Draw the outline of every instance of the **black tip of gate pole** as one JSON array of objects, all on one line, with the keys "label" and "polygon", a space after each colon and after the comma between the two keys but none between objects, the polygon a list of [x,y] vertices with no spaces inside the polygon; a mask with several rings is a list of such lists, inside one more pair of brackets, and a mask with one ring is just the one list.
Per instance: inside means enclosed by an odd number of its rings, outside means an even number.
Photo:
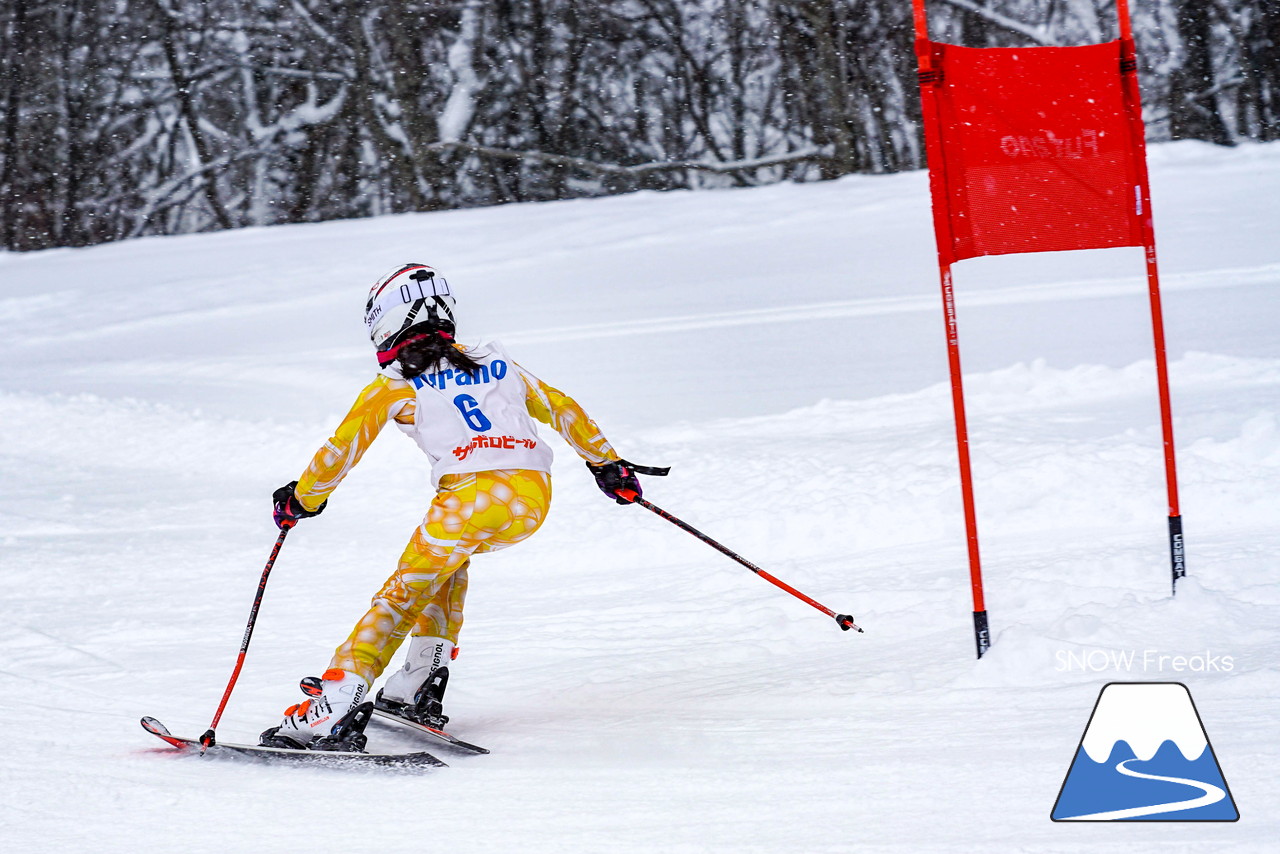
[{"label": "black tip of gate pole", "polygon": [[1168,519],[1171,561],[1172,589],[1172,595],[1176,595],[1178,581],[1186,575],[1185,555],[1181,515],[1171,515]]},{"label": "black tip of gate pole", "polygon": [[986,610],[973,612],[975,639],[977,650],[977,658],[982,658],[985,653],[990,647],[990,640],[987,616]]}]

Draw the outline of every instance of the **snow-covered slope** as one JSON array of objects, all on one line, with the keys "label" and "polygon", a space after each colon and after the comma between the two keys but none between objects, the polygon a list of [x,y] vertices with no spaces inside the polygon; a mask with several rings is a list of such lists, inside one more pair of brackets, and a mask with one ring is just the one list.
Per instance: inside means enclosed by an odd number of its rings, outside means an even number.
[{"label": "snow-covered slope", "polygon": [[[1137,250],[977,259],[957,267],[960,320],[993,650],[974,662],[967,571],[925,174],[719,192],[654,194],[139,241],[0,258],[0,551],[3,754],[0,840],[34,851],[281,851],[309,845],[454,851],[761,851],[1187,849],[1263,850],[1280,823],[1269,811],[1280,798],[1277,550],[1280,545],[1280,146],[1155,146],[1152,163],[1190,576],[1169,599],[1162,462],[1143,266]],[[449,707],[459,733],[494,750],[424,777],[173,760],[136,723],[146,713],[185,733],[203,732],[227,681],[257,579],[275,534],[268,512],[270,490],[297,475],[374,369],[360,316],[368,281],[405,259],[440,266],[458,291],[463,338],[500,337],[531,370],[579,398],[629,459],[674,467],[669,479],[647,481],[647,496],[868,629],[854,636],[651,514],[605,501],[567,448],[558,445],[555,510],[541,534],[516,549],[477,560]],[[248,663],[218,732],[224,739],[250,739],[296,699],[296,679],[318,672],[387,573],[430,497],[425,463],[409,441],[384,436],[317,518],[290,536],[270,583]],[[1234,825],[1147,825],[1126,830],[1054,825],[1047,818],[1101,684],[1131,678],[1188,683],[1244,819]],[[1176,655],[1219,669],[1174,670]]]}]

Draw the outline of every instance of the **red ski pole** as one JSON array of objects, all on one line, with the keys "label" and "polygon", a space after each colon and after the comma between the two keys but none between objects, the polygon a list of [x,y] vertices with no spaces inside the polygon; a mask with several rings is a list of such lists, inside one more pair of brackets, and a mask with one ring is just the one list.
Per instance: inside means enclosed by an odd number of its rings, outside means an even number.
[{"label": "red ski pole", "polygon": [[860,633],[864,630],[856,625],[851,615],[839,614],[797,590],[681,520],[642,498],[634,490],[617,490],[617,495],[642,506],[696,537],[749,569],[767,581],[810,605],[828,616],[834,618],[843,631],[853,629]]},{"label": "red ski pole", "polygon": [[243,666],[268,578],[275,561],[292,524],[288,523],[282,528],[263,571],[252,606],[240,649],[231,677],[209,728],[200,738],[201,754],[215,743],[215,731]]}]

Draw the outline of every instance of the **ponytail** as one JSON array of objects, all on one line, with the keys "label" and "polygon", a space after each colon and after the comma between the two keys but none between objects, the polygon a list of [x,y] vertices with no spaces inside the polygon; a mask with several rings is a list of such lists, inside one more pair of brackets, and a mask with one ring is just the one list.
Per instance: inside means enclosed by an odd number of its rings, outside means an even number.
[{"label": "ponytail", "polygon": [[477,372],[482,365],[457,346],[451,333],[437,328],[407,341],[399,347],[396,360],[402,376],[408,379],[436,370],[446,364],[458,372],[469,373]]}]

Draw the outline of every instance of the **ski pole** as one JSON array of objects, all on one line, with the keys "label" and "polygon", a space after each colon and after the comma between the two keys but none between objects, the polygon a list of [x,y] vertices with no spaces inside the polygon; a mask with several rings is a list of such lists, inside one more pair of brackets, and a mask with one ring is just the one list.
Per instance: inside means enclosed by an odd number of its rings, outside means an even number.
[{"label": "ski pole", "polygon": [[842,630],[853,629],[860,633],[864,630],[856,625],[851,615],[838,614],[760,568],[718,542],[699,531],[683,521],[642,498],[634,490],[618,490],[616,494],[644,507],[689,533],[746,567],[764,579],[836,620]]},{"label": "ski pole", "polygon": [[229,682],[209,728],[200,738],[201,754],[215,743],[215,731],[243,666],[269,575],[280,550],[292,525],[287,523],[281,530],[264,568],[253,603],[239,653]]}]

